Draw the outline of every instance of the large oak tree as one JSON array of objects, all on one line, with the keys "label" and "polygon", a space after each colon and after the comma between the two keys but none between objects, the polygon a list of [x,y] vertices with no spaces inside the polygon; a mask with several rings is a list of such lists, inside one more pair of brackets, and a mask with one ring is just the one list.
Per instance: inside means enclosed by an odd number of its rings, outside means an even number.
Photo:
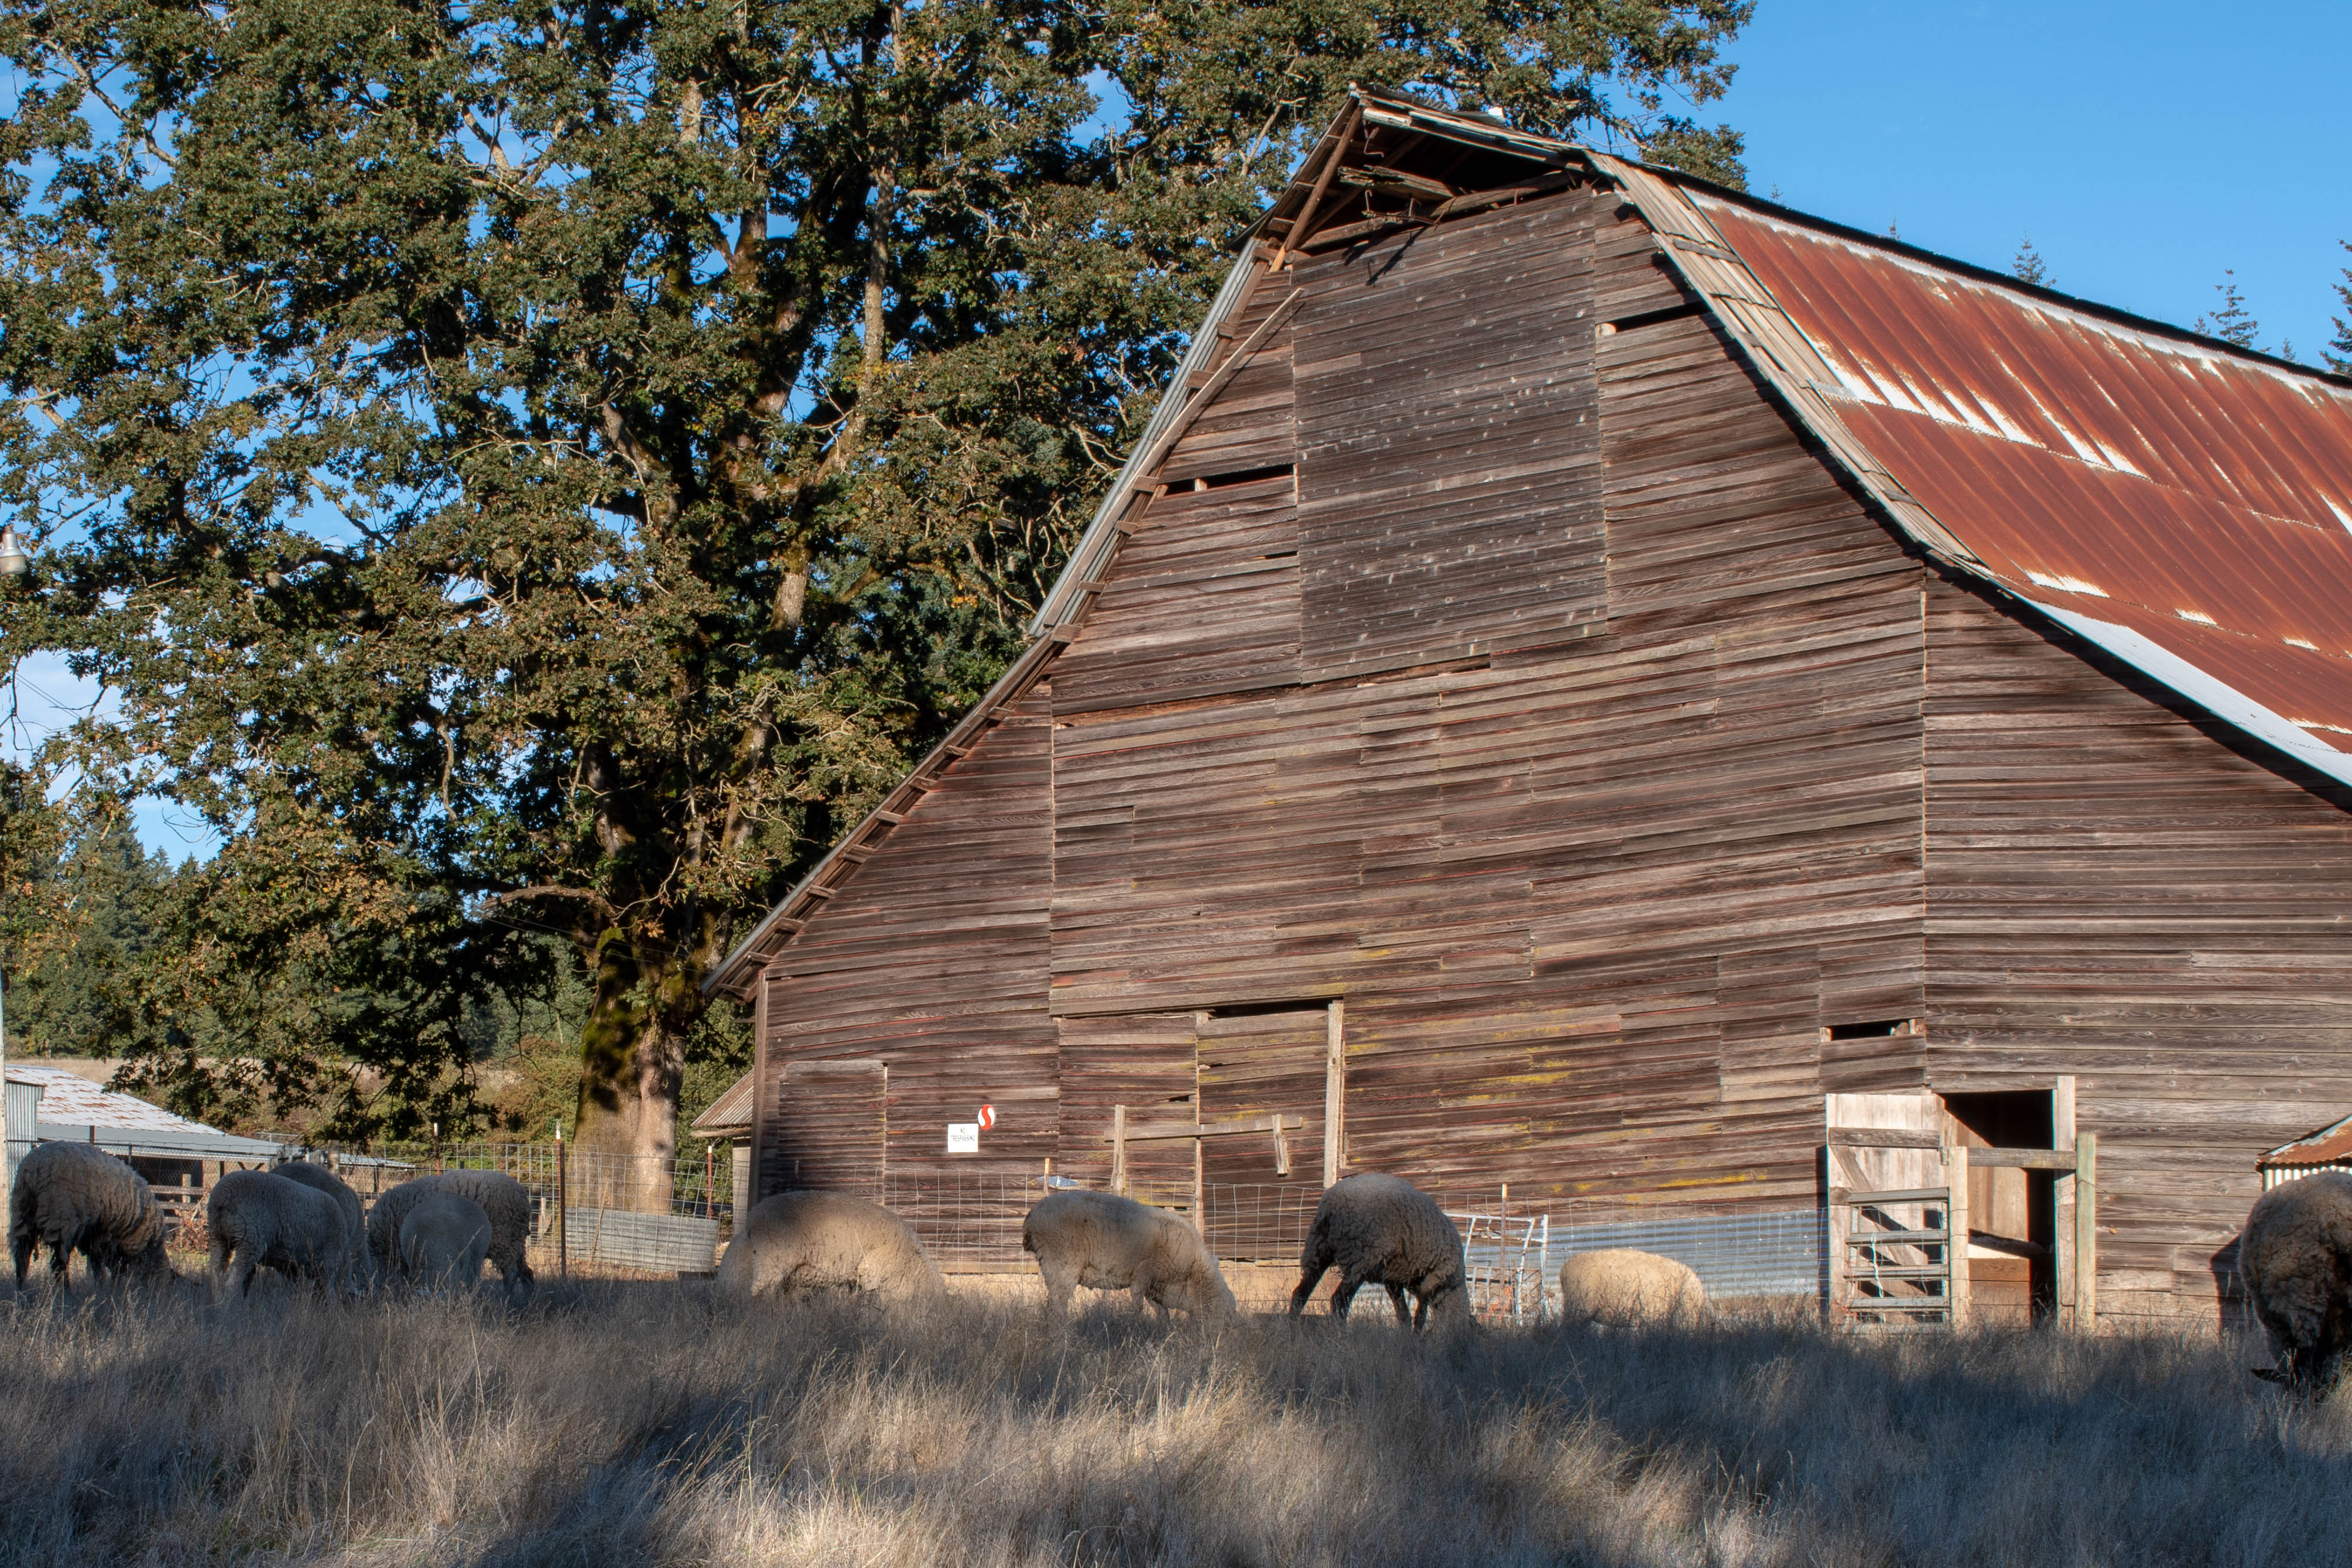
[{"label": "large oak tree", "polygon": [[204,816],[222,837],[148,997],[158,1016],[239,998],[259,1056],[290,1085],[357,1057],[397,1089],[351,1118],[417,1116],[447,1068],[457,999],[518,961],[517,931],[562,931],[593,976],[579,1137],[641,1156],[669,1152],[683,1041],[704,1005],[698,986],[734,934],[984,689],[1142,417],[1244,226],[1355,78],[1487,102],[1524,127],[1650,138],[1659,154],[1736,178],[1737,138],[1664,113],[1665,94],[1706,101],[1746,0],[0,0],[16,100],[0,132],[0,379],[16,405],[0,437],[0,502],[40,547],[33,579],[0,596],[8,657],[60,648],[113,695],[59,753],[89,788],[157,792]]}]

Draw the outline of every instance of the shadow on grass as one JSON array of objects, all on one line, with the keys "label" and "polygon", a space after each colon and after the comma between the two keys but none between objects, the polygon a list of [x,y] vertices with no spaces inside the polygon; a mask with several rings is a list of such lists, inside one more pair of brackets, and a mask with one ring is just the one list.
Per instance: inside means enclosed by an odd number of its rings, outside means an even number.
[{"label": "shadow on grass", "polygon": [[1802,1322],[1738,1322],[1656,1335],[1556,1329],[1420,1340],[1371,1314],[1347,1325],[1276,1317],[1164,1328],[1116,1305],[1058,1324],[1029,1307],[961,1300],[907,1312],[845,1299],[738,1310],[705,1285],[544,1280],[533,1304],[384,1297],[337,1304],[278,1286],[217,1306],[195,1289],[0,1295],[0,1479],[12,1508],[0,1561],[34,1563],[357,1560],[373,1563],[813,1562],[1027,1563],[1681,1563],[2294,1564],[2331,1560],[2352,1531],[2352,1427],[2339,1404],[2298,1410],[2247,1377],[2245,1346],[2175,1334],[2082,1340],[2026,1331],[1874,1342],[1829,1336]]}]

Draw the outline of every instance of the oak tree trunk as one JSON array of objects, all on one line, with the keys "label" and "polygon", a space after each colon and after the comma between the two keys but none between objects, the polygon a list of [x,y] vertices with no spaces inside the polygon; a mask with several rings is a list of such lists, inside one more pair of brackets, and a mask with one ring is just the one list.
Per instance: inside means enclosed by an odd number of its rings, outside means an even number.
[{"label": "oak tree trunk", "polygon": [[687,1035],[705,1004],[688,965],[671,958],[645,959],[618,932],[608,932],[594,955],[595,988],[583,1038],[583,1068],[571,1192],[574,1205],[663,1214],[670,1211],[677,1137],[676,1125]]}]

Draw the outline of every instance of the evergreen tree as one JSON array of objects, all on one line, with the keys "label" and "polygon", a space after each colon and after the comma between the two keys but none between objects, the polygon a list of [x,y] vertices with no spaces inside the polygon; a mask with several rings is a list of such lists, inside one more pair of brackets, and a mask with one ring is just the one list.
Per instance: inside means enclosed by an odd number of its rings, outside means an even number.
[{"label": "evergreen tree", "polygon": [[[2327,350],[2323,351],[2323,357],[2329,367],[2341,374],[2352,374],[2352,268],[2347,268],[2343,274],[2344,280],[2335,285],[2335,289],[2346,310],[2346,315],[2331,318],[2336,332]],[[2352,251],[2352,242],[2340,242],[2347,251]]]},{"label": "evergreen tree", "polygon": [[2012,261],[2011,272],[2013,277],[2027,284],[2045,288],[2055,287],[2044,259],[2036,248],[2029,235],[2021,238],[2021,245]]},{"label": "evergreen tree", "polygon": [[2248,310],[2231,269],[2225,269],[2224,280],[2215,287],[2222,298],[2222,304],[2210,318],[2200,314],[2192,330],[2246,349],[2256,349],[2259,331],[2258,322]]},{"label": "evergreen tree", "polygon": [[[158,793],[204,816],[225,847],[174,901],[175,960],[142,1004],[173,1038],[151,1060],[176,1095],[317,1093],[342,1126],[406,1123],[468,1102],[467,1016],[489,992],[532,988],[530,928],[560,932],[587,965],[579,1135],[589,1148],[666,1154],[703,980],[736,934],[988,686],[1171,368],[1237,236],[1357,78],[1487,104],[1538,132],[1597,126],[1726,168],[1737,138],[1678,131],[1655,113],[1665,89],[1705,103],[1727,79],[1717,49],[1749,16],[1743,0],[1279,5],[1027,0],[731,0],[731,4],[393,0],[0,0],[0,39],[19,94],[0,141],[0,382],[25,416],[0,426],[0,500],[41,546],[33,582],[5,596],[5,658],[57,647],[121,699],[76,740],[86,779]],[[207,1054],[185,1023],[233,1019],[240,1050]]]},{"label": "evergreen tree", "polygon": [[154,951],[156,926],[173,874],[167,860],[141,847],[126,812],[107,816],[56,863],[29,873],[47,885],[48,904],[65,921],[47,941],[25,952],[30,967],[11,970],[7,1005],[12,1047],[35,1055],[111,1055],[136,1048],[141,977]]}]

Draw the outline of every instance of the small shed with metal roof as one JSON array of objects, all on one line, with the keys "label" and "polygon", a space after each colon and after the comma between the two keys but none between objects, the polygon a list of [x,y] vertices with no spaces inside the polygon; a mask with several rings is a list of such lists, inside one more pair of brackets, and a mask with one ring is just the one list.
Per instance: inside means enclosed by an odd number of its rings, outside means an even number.
[{"label": "small shed with metal roof", "polygon": [[694,1136],[710,1142],[727,1142],[730,1148],[730,1174],[737,1215],[746,1212],[752,1190],[751,1152],[755,1083],[754,1074],[748,1070],[692,1121],[690,1129]]},{"label": "small shed with metal roof", "polygon": [[2344,1118],[2311,1133],[2266,1152],[2257,1163],[2263,1190],[2322,1171],[2352,1171],[2352,1117]]},{"label": "small shed with metal roof", "polygon": [[284,1141],[231,1134],[181,1116],[133,1096],[107,1089],[67,1068],[15,1059],[4,1068],[7,1089],[6,1173],[10,1191],[21,1159],[38,1142],[86,1142],[125,1159],[162,1194],[179,1193],[192,1203],[200,1197],[208,1173],[227,1165],[267,1164],[299,1154],[299,1147]]},{"label": "small shed with metal roof", "polygon": [[[1990,1283],[2084,1317],[2212,1308],[2263,1152],[2352,1085],[2352,383],[1616,156],[1385,93],[1358,92],[1248,237],[1165,398],[1034,622],[1034,643],[974,710],[743,940],[709,982],[758,1008],[751,1135],[760,1191],[1037,1172],[1270,1185],[1382,1169],[1443,1190],[1720,1212],[1828,1201],[1853,1149],[1972,1148],[1965,1211]],[[1177,1126],[1279,1123],[1285,1137],[1116,1143],[1126,1117]],[[2074,1201],[2078,1131],[2097,1135],[2095,1225]],[[950,1142],[988,1104],[994,1128]]]}]

